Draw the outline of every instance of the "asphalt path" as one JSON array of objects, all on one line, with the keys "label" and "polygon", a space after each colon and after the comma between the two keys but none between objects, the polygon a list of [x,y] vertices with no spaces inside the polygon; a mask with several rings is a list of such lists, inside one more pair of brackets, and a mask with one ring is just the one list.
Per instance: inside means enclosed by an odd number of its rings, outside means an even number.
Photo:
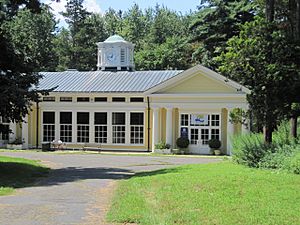
[{"label": "asphalt path", "polygon": [[11,225],[43,225],[77,224],[92,225],[97,224],[104,225],[106,212],[109,208],[111,198],[119,180],[126,179],[138,172],[143,171],[150,171],[187,164],[199,164],[216,162],[221,160],[207,157],[166,157],[126,155],[86,154],[62,154],[38,152],[23,152],[0,152],[1,155],[41,160],[41,162],[52,169],[48,177],[42,179],[32,186],[20,189],[14,194],[9,196],[0,196],[0,224]]}]

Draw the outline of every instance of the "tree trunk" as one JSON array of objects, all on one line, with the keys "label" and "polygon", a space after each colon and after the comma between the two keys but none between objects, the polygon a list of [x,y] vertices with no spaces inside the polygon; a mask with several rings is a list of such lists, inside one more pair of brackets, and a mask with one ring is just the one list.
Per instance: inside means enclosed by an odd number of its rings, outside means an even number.
[{"label": "tree trunk", "polygon": [[269,143],[268,144],[272,143],[272,137],[273,129],[269,126],[265,125],[267,126],[264,126],[263,131],[264,135],[264,139],[265,143]]},{"label": "tree trunk", "polygon": [[296,3],[296,21],[295,34],[296,40],[300,40],[300,0],[297,0]]},{"label": "tree trunk", "polygon": [[292,137],[297,138],[297,116],[292,116],[290,120],[291,126],[291,135]]},{"label": "tree trunk", "polygon": [[266,7],[265,14],[267,22],[273,22],[274,20],[274,10],[275,0],[265,0],[265,5]]}]

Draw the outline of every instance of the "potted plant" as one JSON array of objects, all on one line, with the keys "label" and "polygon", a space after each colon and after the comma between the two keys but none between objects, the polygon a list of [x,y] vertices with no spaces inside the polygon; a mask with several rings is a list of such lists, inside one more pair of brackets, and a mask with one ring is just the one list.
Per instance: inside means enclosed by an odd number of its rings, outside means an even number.
[{"label": "potted plant", "polygon": [[14,149],[18,150],[21,150],[23,145],[23,142],[21,140],[17,139],[15,141],[11,142],[10,141],[7,145],[7,149],[16,150]]},{"label": "potted plant", "polygon": [[164,141],[160,141],[159,143],[155,144],[155,148],[154,152],[160,154],[171,154],[171,148],[170,144],[168,144]]},{"label": "potted plant", "polygon": [[215,155],[220,155],[221,153],[220,149],[221,145],[221,141],[217,139],[213,139],[209,140],[208,144],[210,148],[210,150],[211,154],[213,151]]},{"label": "potted plant", "polygon": [[185,137],[180,137],[176,140],[176,144],[180,149],[182,154],[187,153],[188,151],[189,139]]}]

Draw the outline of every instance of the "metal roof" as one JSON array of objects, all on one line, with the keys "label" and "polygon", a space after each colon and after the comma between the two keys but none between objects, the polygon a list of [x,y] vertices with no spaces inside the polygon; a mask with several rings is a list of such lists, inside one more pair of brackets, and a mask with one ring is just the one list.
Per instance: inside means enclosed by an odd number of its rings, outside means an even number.
[{"label": "metal roof", "polygon": [[117,35],[112,35],[114,36],[111,36],[104,41],[105,42],[125,42],[125,41],[121,36]]},{"label": "metal roof", "polygon": [[135,72],[123,71],[114,72],[106,71],[94,71],[82,72],[71,70],[67,71],[61,72],[40,72],[43,77],[40,81],[38,87],[39,90],[49,89],[57,87],[54,92],[101,92],[110,93],[139,92],[141,93],[162,83],[174,77],[184,71],[181,70],[149,71],[133,71]]}]

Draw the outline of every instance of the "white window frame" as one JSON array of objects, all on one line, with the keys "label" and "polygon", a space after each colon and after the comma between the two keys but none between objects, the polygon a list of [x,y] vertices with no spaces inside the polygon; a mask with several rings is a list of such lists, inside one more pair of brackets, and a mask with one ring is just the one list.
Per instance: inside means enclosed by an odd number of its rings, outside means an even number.
[{"label": "white window frame", "polygon": [[[76,114],[76,125],[77,131],[76,129],[77,136],[76,134],[77,142],[78,143],[89,143],[89,139],[90,135],[89,136],[90,128],[90,124],[78,124],[78,113],[88,113],[89,115],[89,120],[90,118],[90,113],[92,112],[81,111],[77,111]],[[86,128],[88,129],[85,129]]]},{"label": "white window frame", "polygon": [[[55,125],[56,117],[57,116],[55,112],[56,111],[50,111],[46,110],[42,112],[42,138],[43,142],[51,142],[55,140],[56,132],[56,123]],[[44,113],[49,113],[47,112],[54,113],[54,123],[52,124],[48,123],[44,123]],[[50,135],[53,131],[53,136],[50,136],[49,133]],[[47,132],[46,134],[44,133]]]},{"label": "white window frame", "polygon": [[[130,140],[129,140],[131,145],[144,145],[145,141],[145,112],[140,112],[130,111],[129,114],[129,122],[130,124],[130,117],[131,113],[142,113],[143,115],[143,125],[133,125],[129,124],[130,127],[129,131],[130,133]],[[141,135],[136,136],[136,134],[139,134],[141,133],[141,130],[143,135],[141,139],[140,136]],[[131,136],[132,132],[135,133],[134,134],[132,138],[132,135]],[[137,128],[140,130],[136,131],[134,130]],[[133,143],[132,144],[132,139],[135,142]],[[136,141],[136,140],[139,140],[137,144]],[[133,132],[132,129],[133,127],[134,131]],[[142,138],[142,142],[140,142],[141,140]]]},{"label": "white window frame", "polygon": [[[71,123],[69,124],[61,124],[60,122],[59,126],[60,130],[59,129],[60,140],[66,143],[72,143],[73,137],[72,133],[73,127],[72,120],[73,122],[73,116],[74,116],[72,111],[60,111],[59,114],[59,118],[61,115],[61,113],[71,113],[72,117]],[[66,141],[66,139],[70,139],[70,141]],[[69,133],[72,135],[67,135]],[[66,129],[66,128],[70,128],[71,129]],[[63,136],[62,134],[63,132]]]},{"label": "white window frame", "polygon": [[[95,124],[95,119],[93,123],[94,127],[95,137],[94,139],[95,143],[106,144],[108,143],[108,130],[109,116],[108,116],[110,112],[102,111],[95,111],[94,114],[94,119],[96,113],[106,113],[107,119],[106,124]],[[105,130],[102,130],[106,128],[106,132]],[[106,136],[104,135],[103,137],[103,134],[106,134]]]}]

